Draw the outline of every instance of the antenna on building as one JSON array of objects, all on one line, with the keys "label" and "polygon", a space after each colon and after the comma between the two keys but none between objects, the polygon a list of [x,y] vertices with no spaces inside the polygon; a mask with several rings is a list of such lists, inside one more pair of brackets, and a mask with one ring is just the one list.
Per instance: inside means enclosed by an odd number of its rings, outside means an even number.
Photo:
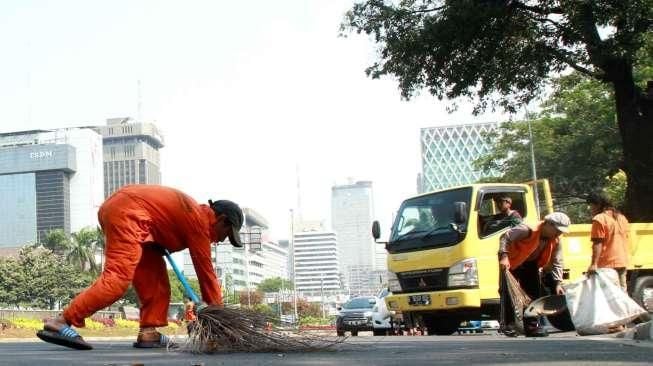
[{"label": "antenna on building", "polygon": [[137,118],[140,123],[142,120],[142,90],[141,79],[137,80]]},{"label": "antenna on building", "polygon": [[299,163],[296,163],[296,177],[297,203],[296,201],[297,207],[297,215],[300,221],[301,221],[302,216],[301,203],[301,196],[300,175],[300,170]]}]

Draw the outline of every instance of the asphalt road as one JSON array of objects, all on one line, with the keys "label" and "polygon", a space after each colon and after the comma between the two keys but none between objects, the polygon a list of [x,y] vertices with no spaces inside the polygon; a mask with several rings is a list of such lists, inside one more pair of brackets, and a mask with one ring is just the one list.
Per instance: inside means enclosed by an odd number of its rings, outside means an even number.
[{"label": "asphalt road", "polygon": [[452,336],[388,337],[376,337],[366,336],[350,338],[334,351],[280,354],[276,353],[198,355],[176,351],[133,349],[130,341],[93,341],[95,349],[90,351],[77,351],[37,341],[25,342],[0,342],[0,365],[44,365],[48,366],[69,365],[216,365],[354,365],[454,365],[481,364],[485,365],[502,364],[537,365],[571,365],[577,366],[590,364],[613,365],[650,365],[653,360],[653,343],[628,341],[608,337],[580,338],[573,333],[564,333],[541,339],[509,338],[494,334]]}]

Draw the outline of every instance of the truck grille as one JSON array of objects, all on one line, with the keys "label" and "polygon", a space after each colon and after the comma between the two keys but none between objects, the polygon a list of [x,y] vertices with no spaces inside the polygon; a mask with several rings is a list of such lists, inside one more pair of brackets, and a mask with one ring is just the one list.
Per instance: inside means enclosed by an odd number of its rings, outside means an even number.
[{"label": "truck grille", "polygon": [[445,268],[438,268],[434,269],[428,269],[415,271],[396,273],[403,292],[417,292],[447,289],[448,270]]}]

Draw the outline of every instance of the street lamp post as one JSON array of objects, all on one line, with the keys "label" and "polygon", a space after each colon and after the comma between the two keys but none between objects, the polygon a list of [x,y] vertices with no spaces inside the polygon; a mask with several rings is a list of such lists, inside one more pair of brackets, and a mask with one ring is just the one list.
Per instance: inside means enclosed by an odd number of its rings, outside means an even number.
[{"label": "street lamp post", "polygon": [[294,320],[297,324],[298,320],[297,298],[296,279],[296,268],[294,246],[295,242],[294,235],[294,210],[290,208],[291,220],[291,234],[290,245],[291,249],[290,252],[292,256],[292,273],[291,278],[293,286],[293,300],[294,316]]}]

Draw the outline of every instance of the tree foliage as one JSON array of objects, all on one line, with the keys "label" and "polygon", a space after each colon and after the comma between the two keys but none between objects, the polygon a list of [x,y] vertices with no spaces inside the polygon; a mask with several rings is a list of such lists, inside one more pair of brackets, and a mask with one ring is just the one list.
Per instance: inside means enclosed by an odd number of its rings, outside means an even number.
[{"label": "tree foliage", "polygon": [[68,264],[59,256],[53,255],[52,251],[26,247],[21,250],[18,259],[8,258],[0,260],[0,303],[17,307],[30,307],[52,309],[60,305],[65,305],[77,294],[90,284],[92,278],[89,274],[78,271],[75,267]]},{"label": "tree foliage", "polygon": [[282,289],[292,289],[293,285],[292,281],[278,277],[269,278],[265,279],[257,286],[257,290],[263,292],[278,292]]},{"label": "tree foliage", "polygon": [[653,135],[653,99],[642,92],[642,83],[636,80],[652,66],[644,60],[651,55],[651,45],[646,42],[653,29],[653,0],[598,0],[594,1],[536,0],[368,0],[355,4],[347,14],[342,25],[343,32],[355,32],[369,34],[379,46],[377,60],[365,71],[373,78],[396,76],[403,97],[410,98],[424,88],[438,98],[454,100],[461,97],[476,100],[475,114],[489,107],[501,107],[511,112],[540,95],[550,78],[571,69],[595,81],[614,94],[614,106],[622,151],[621,167],[629,178],[626,196],[628,210],[639,219],[653,219],[653,152],[649,145]]}]

